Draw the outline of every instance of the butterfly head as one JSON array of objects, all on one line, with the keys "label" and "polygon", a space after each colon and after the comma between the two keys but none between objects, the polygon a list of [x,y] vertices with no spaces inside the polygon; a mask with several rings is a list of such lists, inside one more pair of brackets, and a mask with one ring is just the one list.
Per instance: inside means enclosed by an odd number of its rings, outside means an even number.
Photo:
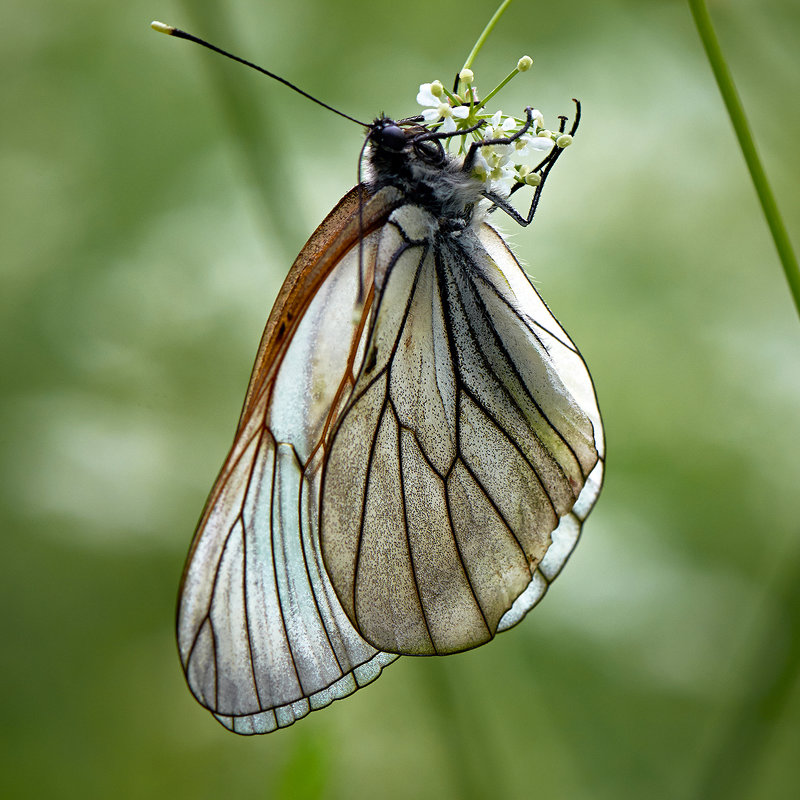
[{"label": "butterfly head", "polygon": [[406,148],[408,144],[408,138],[406,130],[391,119],[386,117],[380,117],[373,122],[369,129],[368,140],[376,147],[391,153],[402,153]]}]

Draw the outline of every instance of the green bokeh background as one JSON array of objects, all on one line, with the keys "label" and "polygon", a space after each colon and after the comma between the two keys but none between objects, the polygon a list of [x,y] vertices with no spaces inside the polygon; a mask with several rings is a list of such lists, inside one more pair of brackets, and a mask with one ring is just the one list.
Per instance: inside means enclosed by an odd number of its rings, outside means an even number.
[{"label": "green bokeh background", "polygon": [[[582,130],[553,175],[535,225],[521,232],[504,225],[546,300],[579,345],[594,375],[608,434],[608,482],[574,557],[541,606],[518,627],[477,651],[443,659],[400,659],[372,686],[278,734],[247,739],[229,734],[192,700],[183,682],[172,634],[177,583],[196,519],[230,442],[263,323],[290,261],[317,222],[353,183],[362,132],[272,82],[147,27],[155,15],[260,62],[355,116],[413,113],[417,84],[437,78],[449,83],[495,6],[495,0],[372,2],[140,2],[13,0],[4,10],[0,202],[2,206],[1,611],[0,690],[0,795],[9,797],[332,798],[795,798],[800,779],[800,581],[800,324],[685,2],[674,0],[550,3],[516,0],[475,64],[479,85],[488,89],[528,52],[536,65],[503,93],[501,107],[510,112],[532,102],[550,116],[570,112],[573,95],[585,103]],[[800,240],[799,6],[795,0],[717,0],[710,6],[794,242]]]}]

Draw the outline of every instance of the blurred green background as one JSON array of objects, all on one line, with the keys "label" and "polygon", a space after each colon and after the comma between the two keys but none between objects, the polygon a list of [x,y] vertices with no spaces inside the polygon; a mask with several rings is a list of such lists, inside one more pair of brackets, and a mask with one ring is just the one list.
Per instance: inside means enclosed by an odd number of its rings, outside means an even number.
[{"label": "blurred green background", "polygon": [[[580,97],[585,111],[580,135],[553,175],[534,227],[504,226],[546,300],[582,350],[595,379],[608,434],[608,482],[574,557],[541,606],[518,627],[477,651],[444,659],[402,659],[369,688],[276,734],[246,739],[229,734],[195,703],[184,685],[172,633],[178,579],[197,517],[230,442],[262,327],[284,274],[308,234],[354,181],[362,131],[248,70],[148,28],[153,17],[191,30],[266,66],[356,117],[414,113],[417,84],[437,78],[449,83],[496,5],[495,0],[372,2],[127,2],[11,0],[2,24],[2,412],[0,497],[3,512],[0,794],[10,797],[528,798],[795,798],[800,778],[800,556],[800,324],[685,2],[674,0],[550,3],[516,0],[475,64],[479,86],[489,89],[527,52],[536,64],[501,95],[506,112],[534,103],[551,119]],[[794,0],[717,0],[710,6],[791,234],[800,242],[799,4]]]}]

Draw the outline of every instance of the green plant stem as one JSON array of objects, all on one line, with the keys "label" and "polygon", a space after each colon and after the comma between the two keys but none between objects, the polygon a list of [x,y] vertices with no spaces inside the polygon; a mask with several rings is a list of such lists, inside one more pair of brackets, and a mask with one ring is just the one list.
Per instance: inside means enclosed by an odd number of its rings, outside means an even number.
[{"label": "green plant stem", "polygon": [[800,269],[786,229],[757,151],[745,113],[723,54],[704,0],[687,0],[701,40],[722,96],[764,213],[797,309],[800,315]]},{"label": "green plant stem", "polygon": [[519,73],[519,70],[515,69],[494,89],[480,102],[478,108],[483,108],[493,96],[494,96],[512,79]]},{"label": "green plant stem", "polygon": [[505,0],[500,5],[486,26],[473,47],[462,68],[466,69],[470,68],[475,58],[500,18],[512,1],[513,0]]}]

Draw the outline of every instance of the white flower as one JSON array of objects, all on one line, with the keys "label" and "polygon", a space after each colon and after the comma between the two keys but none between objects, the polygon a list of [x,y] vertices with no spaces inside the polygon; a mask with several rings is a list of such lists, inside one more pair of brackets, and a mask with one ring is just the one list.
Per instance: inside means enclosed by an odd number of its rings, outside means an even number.
[{"label": "white flower", "polygon": [[533,151],[539,151],[544,152],[548,151],[552,148],[554,143],[551,138],[543,136],[532,136],[525,134],[514,142],[514,146],[513,159],[519,163],[533,156]]},{"label": "white flower", "polygon": [[490,186],[491,190],[501,195],[507,196],[513,184],[516,183],[516,172],[513,166],[504,166],[506,165],[495,168],[489,173]]},{"label": "white flower", "polygon": [[443,92],[441,83],[437,82],[430,84],[421,84],[416,100],[421,106],[427,106],[422,113],[425,122],[431,125],[442,121],[442,131],[449,133],[456,132],[456,124],[455,119],[466,119],[469,115],[469,106],[452,107]]},{"label": "white flower", "polygon": [[505,138],[511,136],[517,127],[517,121],[512,117],[507,117],[503,118],[502,112],[498,110],[490,119],[484,135],[485,139]]},{"label": "white flower", "polygon": [[516,180],[516,169],[514,164],[510,162],[509,154],[505,152],[508,148],[501,146],[488,146],[479,148],[473,167],[473,176],[486,183],[488,189],[502,195],[506,195]]},{"label": "white flower", "polygon": [[472,176],[483,182],[487,182],[488,180],[490,168],[480,148],[474,158]]},{"label": "white flower", "polygon": [[531,137],[530,144],[531,149],[537,150],[546,151],[552,148],[553,144],[552,138],[544,136],[539,136],[535,137]]},{"label": "white flower", "polygon": [[432,106],[437,105],[442,102],[443,92],[443,86],[439,80],[429,83],[425,83],[420,85],[418,94],[416,98],[417,103],[424,106]]}]

